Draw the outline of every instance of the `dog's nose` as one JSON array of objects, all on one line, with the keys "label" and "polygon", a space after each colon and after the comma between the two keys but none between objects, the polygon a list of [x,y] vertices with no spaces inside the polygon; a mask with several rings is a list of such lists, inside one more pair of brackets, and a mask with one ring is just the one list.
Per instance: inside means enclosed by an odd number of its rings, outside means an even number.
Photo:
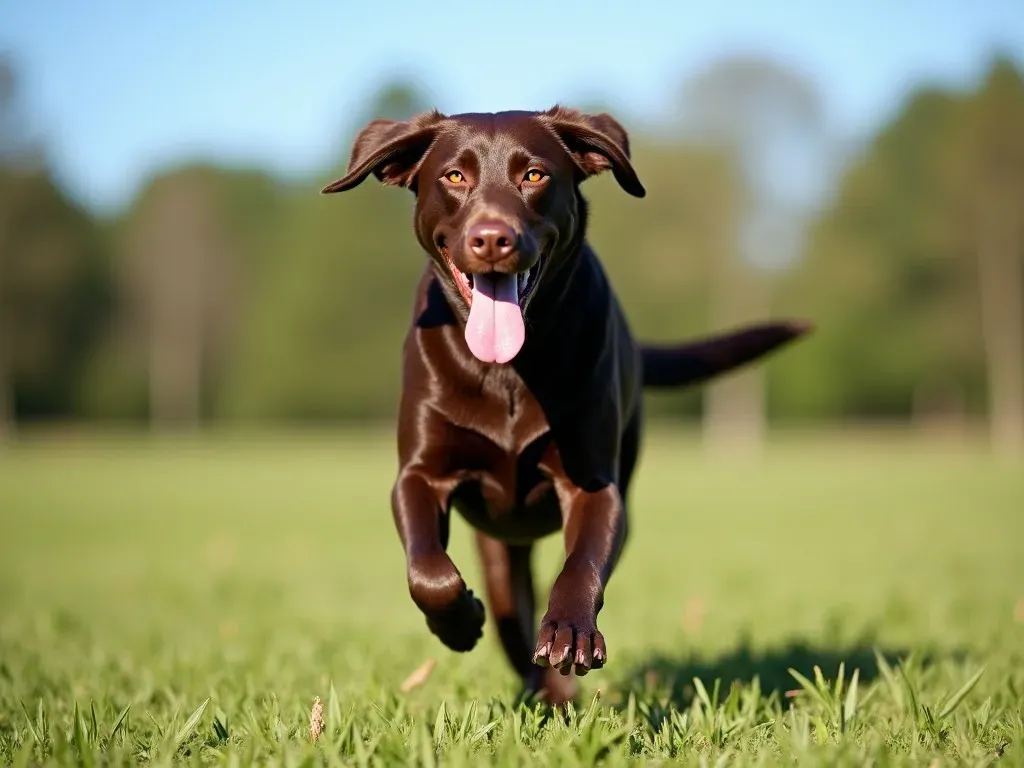
[{"label": "dog's nose", "polygon": [[515,251],[517,243],[517,234],[510,226],[499,221],[485,221],[474,225],[467,231],[467,244],[474,255],[481,259],[492,261],[497,261],[510,255]]}]

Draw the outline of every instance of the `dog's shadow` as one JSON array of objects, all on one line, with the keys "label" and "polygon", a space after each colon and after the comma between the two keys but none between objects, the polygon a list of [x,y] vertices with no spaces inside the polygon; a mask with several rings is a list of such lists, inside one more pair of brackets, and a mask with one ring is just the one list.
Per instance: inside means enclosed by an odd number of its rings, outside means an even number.
[{"label": "dog's shadow", "polygon": [[[789,670],[794,670],[813,682],[815,678],[814,667],[818,667],[825,679],[834,685],[840,665],[844,665],[844,686],[848,684],[853,672],[858,669],[859,684],[871,683],[880,673],[876,653],[894,670],[904,661],[913,657],[915,665],[926,666],[937,660],[936,654],[919,649],[912,653],[909,649],[881,647],[868,640],[840,647],[819,646],[802,640],[794,640],[778,647],[755,651],[748,642],[743,642],[730,651],[718,656],[703,657],[696,655],[655,655],[631,666],[605,688],[610,705],[617,706],[624,704],[632,693],[639,700],[657,697],[678,708],[689,707],[696,694],[693,678],[698,678],[710,694],[719,680],[719,701],[725,700],[733,681],[749,686],[756,677],[762,695],[766,697],[776,694],[784,702],[786,692],[801,687]],[[961,651],[942,651],[941,658],[962,659],[966,654]]]}]

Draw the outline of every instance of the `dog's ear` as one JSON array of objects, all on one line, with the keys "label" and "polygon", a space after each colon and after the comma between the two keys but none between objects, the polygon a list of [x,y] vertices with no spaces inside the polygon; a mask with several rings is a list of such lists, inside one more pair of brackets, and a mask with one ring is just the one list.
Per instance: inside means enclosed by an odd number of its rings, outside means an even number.
[{"label": "dog's ear", "polygon": [[629,141],[627,133],[620,123],[606,113],[589,115],[576,110],[560,106],[556,106],[540,115],[540,120],[557,135],[586,178],[610,169],[619,185],[628,193],[639,198],[644,197],[646,193],[630,161]]},{"label": "dog's ear", "polygon": [[384,184],[407,187],[411,186],[421,163],[435,136],[443,115],[435,111],[422,114],[408,121],[399,121],[384,119],[373,120],[360,131],[354,142],[346,175],[323,188],[322,193],[327,194],[349,190],[359,185],[372,173]]}]

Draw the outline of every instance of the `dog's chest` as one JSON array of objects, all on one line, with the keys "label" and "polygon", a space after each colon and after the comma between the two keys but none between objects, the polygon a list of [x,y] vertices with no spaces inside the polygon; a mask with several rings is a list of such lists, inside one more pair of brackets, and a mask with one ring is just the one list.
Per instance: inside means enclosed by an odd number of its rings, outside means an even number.
[{"label": "dog's chest", "polygon": [[457,397],[449,398],[446,407],[450,420],[459,426],[483,436],[513,462],[533,443],[550,430],[541,406],[515,371],[510,366],[487,366],[477,379],[459,383]]},{"label": "dog's chest", "polygon": [[449,469],[455,483],[451,501],[471,525],[498,538],[509,540],[532,540],[557,530],[562,522],[551,480],[552,465],[557,465],[557,450],[551,438],[547,421],[539,404],[511,369],[493,368],[479,381],[475,393],[459,398],[459,406],[448,414],[458,429],[458,438],[448,455]]}]

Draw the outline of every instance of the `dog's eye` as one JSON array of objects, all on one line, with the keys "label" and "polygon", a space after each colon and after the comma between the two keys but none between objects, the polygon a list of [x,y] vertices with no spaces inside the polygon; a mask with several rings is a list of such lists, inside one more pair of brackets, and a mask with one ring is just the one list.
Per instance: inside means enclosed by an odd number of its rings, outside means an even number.
[{"label": "dog's eye", "polygon": [[464,177],[462,173],[458,171],[453,171],[448,172],[445,176],[448,182],[455,184],[459,184],[464,181]]},{"label": "dog's eye", "polygon": [[540,183],[548,175],[540,170],[535,168],[528,170],[524,177],[524,181],[534,184]]}]

